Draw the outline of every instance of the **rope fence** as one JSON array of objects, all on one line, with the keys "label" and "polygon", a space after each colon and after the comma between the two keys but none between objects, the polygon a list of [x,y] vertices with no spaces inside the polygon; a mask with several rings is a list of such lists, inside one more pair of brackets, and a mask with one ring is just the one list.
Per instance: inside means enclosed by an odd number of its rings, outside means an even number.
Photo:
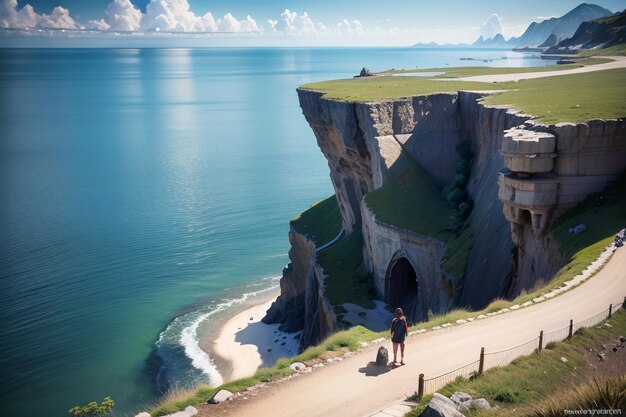
[{"label": "rope fence", "polygon": [[507,365],[517,357],[529,355],[537,350],[538,346],[539,336],[529,341],[509,349],[488,353],[484,355],[484,367],[489,368]]},{"label": "rope fence", "polygon": [[454,381],[456,378],[461,377],[467,378],[474,374],[477,374],[479,370],[480,360],[471,363],[460,367],[454,370],[438,376],[428,379],[424,379],[424,389],[428,392],[433,392],[449,383]]},{"label": "rope fence", "polygon": [[609,318],[613,313],[623,306],[626,301],[626,296],[623,303],[610,304],[609,308],[589,318],[576,323],[571,320],[568,326],[546,333],[541,331],[538,337],[513,347],[498,351],[485,353],[484,346],[481,350],[479,360],[470,363],[440,375],[426,379],[423,374],[419,374],[418,387],[418,397],[422,398],[425,393],[432,393],[460,377],[465,378],[470,378],[482,374],[484,369],[508,365],[515,359],[522,356],[527,356],[534,353],[540,353],[543,348],[549,343],[557,342],[570,338],[578,329],[586,327],[592,327]]}]

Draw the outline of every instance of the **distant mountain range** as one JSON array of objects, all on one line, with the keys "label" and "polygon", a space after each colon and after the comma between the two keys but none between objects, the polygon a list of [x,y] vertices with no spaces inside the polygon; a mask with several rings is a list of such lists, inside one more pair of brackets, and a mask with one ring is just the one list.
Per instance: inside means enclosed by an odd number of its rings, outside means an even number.
[{"label": "distant mountain range", "polygon": [[547,49],[546,53],[552,54],[565,53],[575,53],[581,49],[588,49],[603,48],[626,43],[626,10],[618,14],[604,18],[596,19],[582,23],[572,37],[563,40],[557,44]]},{"label": "distant mountain range", "polygon": [[578,6],[566,14],[558,18],[553,18],[545,20],[539,23],[532,22],[526,30],[516,41],[516,47],[536,47],[544,43],[552,33],[560,40],[571,37],[576,31],[581,24],[585,21],[606,17],[614,14],[609,10],[596,5],[583,3]]},{"label": "distant mountain range", "polygon": [[415,44],[414,47],[465,47],[488,48],[500,48],[504,49],[519,48],[526,48],[549,47],[555,45],[558,41],[572,36],[583,22],[591,20],[603,18],[614,14],[609,10],[593,4],[583,3],[561,17],[548,19],[540,22],[532,22],[523,34],[519,38],[514,37],[507,40],[500,33],[492,38],[485,39],[481,36],[472,44],[447,44],[441,45],[433,42]]}]

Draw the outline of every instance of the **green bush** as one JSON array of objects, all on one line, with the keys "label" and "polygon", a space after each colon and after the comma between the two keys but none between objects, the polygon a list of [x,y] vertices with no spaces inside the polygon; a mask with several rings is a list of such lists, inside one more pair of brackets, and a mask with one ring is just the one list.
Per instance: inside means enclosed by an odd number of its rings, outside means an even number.
[{"label": "green bush", "polygon": [[454,214],[450,216],[453,230],[458,231],[462,229],[473,208],[473,202],[470,198],[466,190],[471,171],[471,167],[474,155],[472,150],[470,141],[465,141],[456,146],[456,150],[460,158],[455,165],[455,172],[451,181],[443,190],[443,194],[448,204],[455,209]]},{"label": "green bush", "polygon": [[499,402],[505,403],[509,403],[513,404],[519,402],[519,392],[502,391],[494,396],[494,399]]},{"label": "green bush", "polygon": [[93,417],[102,416],[106,415],[110,413],[115,403],[110,397],[105,397],[102,404],[98,405],[98,403],[94,401],[84,406],[77,406],[70,409],[69,412],[71,415],[79,417]]}]

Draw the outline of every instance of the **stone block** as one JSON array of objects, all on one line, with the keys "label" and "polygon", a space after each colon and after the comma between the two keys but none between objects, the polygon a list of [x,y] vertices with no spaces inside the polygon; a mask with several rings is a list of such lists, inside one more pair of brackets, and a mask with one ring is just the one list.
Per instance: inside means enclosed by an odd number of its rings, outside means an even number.
[{"label": "stone block", "polygon": [[556,150],[556,139],[554,135],[546,132],[536,132],[523,129],[512,129],[505,132],[502,144],[502,152],[509,154],[529,154],[552,153]]},{"label": "stone block", "polygon": [[503,154],[505,166],[512,171],[516,172],[537,173],[544,173],[552,171],[553,167],[553,162],[555,154],[529,154],[525,155],[509,154]]}]

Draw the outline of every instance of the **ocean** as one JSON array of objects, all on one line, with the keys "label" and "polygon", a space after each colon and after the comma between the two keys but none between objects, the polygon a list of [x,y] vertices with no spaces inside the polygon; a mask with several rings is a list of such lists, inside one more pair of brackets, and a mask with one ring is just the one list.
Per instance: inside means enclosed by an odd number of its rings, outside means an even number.
[{"label": "ocean", "polygon": [[475,65],[477,61],[460,61],[461,57],[476,57],[491,66],[524,66],[553,64],[531,56],[499,50],[384,48],[248,48],[148,49],[0,49],[0,384],[0,415],[15,417],[65,417],[70,407],[111,396],[115,401],[116,417],[147,409],[166,389],[220,380],[209,356],[200,348],[200,340],[211,339],[211,323],[254,295],[276,288],[282,268],[288,263],[288,221],[314,202],[333,194],[326,162],[317,148],[315,138],[299,109],[295,88],[304,83],[356,75],[364,65],[373,70]]}]

